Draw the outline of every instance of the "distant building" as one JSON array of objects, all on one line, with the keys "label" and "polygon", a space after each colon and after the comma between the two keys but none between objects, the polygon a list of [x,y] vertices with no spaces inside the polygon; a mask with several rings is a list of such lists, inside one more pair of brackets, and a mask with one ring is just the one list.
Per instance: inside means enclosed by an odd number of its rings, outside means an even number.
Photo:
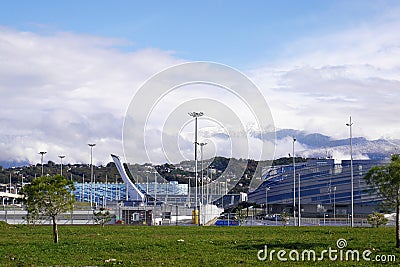
[{"label": "distant building", "polygon": [[[333,159],[316,159],[301,163],[296,163],[295,167],[296,179],[296,211],[298,208],[298,179],[300,174],[300,182],[301,210],[303,216],[318,216],[321,214],[328,214],[345,217],[351,214],[351,187],[350,160],[344,160],[339,164],[335,164]],[[248,194],[248,201],[264,205],[268,205],[268,213],[279,213],[284,209],[292,213],[293,211],[293,165],[276,166],[271,167],[263,178],[264,182],[255,190]],[[354,202],[354,212],[355,216],[364,215],[370,213],[374,210],[378,209],[377,205],[381,200],[375,193],[371,193],[364,179],[365,175],[371,167],[384,164],[388,162],[373,160],[353,160]]]},{"label": "distant building", "polygon": [[[92,201],[98,205],[103,205],[103,202],[118,201],[138,201],[141,199],[128,199],[127,188],[126,183],[93,183],[93,188],[90,183],[80,183],[74,182],[75,188],[73,192],[77,201],[86,202],[90,202],[90,195],[92,192]],[[187,184],[180,184],[174,180],[168,183],[159,183],[155,184],[154,182],[146,184],[136,184],[140,190],[147,195],[156,196],[158,200],[164,201],[173,197],[178,197],[180,202],[182,202],[181,197],[186,201],[188,186]]]}]

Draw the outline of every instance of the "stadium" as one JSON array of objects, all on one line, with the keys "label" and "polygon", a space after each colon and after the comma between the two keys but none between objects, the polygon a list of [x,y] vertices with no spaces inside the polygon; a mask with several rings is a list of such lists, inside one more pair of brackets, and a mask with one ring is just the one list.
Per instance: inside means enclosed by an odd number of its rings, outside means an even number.
[{"label": "stadium", "polygon": [[[248,194],[248,202],[264,205],[266,214],[275,214],[285,211],[293,215],[293,210],[298,211],[298,204],[300,199],[300,210],[302,217],[341,217],[343,218],[351,216],[351,160],[342,160],[341,163],[335,163],[334,159],[311,159],[306,162],[280,166],[275,166],[270,169],[264,177],[264,182],[255,190]],[[364,217],[368,214],[381,208],[378,204],[382,201],[373,191],[372,193],[364,178],[365,175],[371,167],[385,164],[387,161],[377,160],[353,160],[353,183],[354,217]]]}]

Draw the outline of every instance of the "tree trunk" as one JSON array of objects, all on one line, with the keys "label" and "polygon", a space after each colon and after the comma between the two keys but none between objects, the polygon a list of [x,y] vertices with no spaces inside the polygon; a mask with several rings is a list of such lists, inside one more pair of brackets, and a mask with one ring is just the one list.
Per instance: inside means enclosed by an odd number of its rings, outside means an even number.
[{"label": "tree trunk", "polygon": [[54,243],[58,243],[58,230],[56,216],[54,216],[52,217],[53,225],[53,229]]},{"label": "tree trunk", "polygon": [[397,203],[396,206],[396,247],[399,248],[400,248],[400,203]]}]

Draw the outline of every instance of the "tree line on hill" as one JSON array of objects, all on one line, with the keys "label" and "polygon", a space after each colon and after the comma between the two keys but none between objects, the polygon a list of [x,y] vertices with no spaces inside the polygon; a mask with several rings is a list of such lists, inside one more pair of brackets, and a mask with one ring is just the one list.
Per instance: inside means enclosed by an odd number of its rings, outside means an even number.
[{"label": "tree line on hill", "polygon": [[[195,183],[194,179],[188,179],[188,177],[194,177],[193,169],[183,168],[180,166],[189,166],[194,165],[193,161],[186,161],[175,165],[166,163],[166,164],[152,166],[151,164],[142,164],[144,165],[134,164],[130,165],[124,164],[125,170],[132,181],[139,180],[146,181],[146,176],[150,175],[149,166],[154,170],[154,167],[160,175],[168,181],[178,181],[178,183],[186,183],[190,182],[193,187]],[[231,165],[236,170],[244,170],[243,175],[235,187],[229,193],[246,192],[252,178],[259,162],[251,159],[247,160],[221,157],[215,157],[211,162],[206,163],[216,171],[213,175],[213,180],[217,179],[225,170],[231,160],[233,161]],[[24,182],[25,183],[33,181],[36,177],[40,177],[42,172],[42,164],[36,164],[27,166],[6,168],[0,167],[0,184],[9,184],[11,176],[11,184]],[[64,177],[75,182],[90,182],[91,176],[91,171],[90,164],[63,164],[62,172]],[[95,182],[123,182],[114,163],[111,162],[104,166],[93,166],[94,178]],[[61,173],[61,165],[49,160],[48,162],[43,164],[43,173],[47,176],[53,176]],[[274,160],[272,166],[293,164],[293,158],[287,157]],[[303,162],[308,160],[297,156],[294,161],[299,162]]]}]

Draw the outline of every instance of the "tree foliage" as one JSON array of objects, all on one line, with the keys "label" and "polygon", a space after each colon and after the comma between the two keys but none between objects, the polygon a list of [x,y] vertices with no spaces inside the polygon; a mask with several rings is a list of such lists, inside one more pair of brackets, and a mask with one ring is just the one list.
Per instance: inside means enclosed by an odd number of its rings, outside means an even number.
[{"label": "tree foliage", "polygon": [[289,223],[290,217],[289,213],[285,210],[283,210],[280,215],[281,215],[281,220],[283,225],[285,226]]},{"label": "tree foliage", "polygon": [[400,205],[400,160],[399,155],[393,155],[391,161],[388,165],[382,166],[378,166],[372,167],[366,175],[365,178],[370,187],[377,192],[384,202],[383,204],[393,208]]},{"label": "tree foliage", "polygon": [[372,190],[376,191],[378,195],[382,198],[383,204],[392,208],[395,208],[396,212],[396,246],[400,248],[400,159],[399,155],[393,155],[390,163],[384,166],[376,166],[371,168],[368,172],[365,177],[366,182],[370,186]]},{"label": "tree foliage", "polygon": [[100,224],[103,228],[105,224],[111,221],[112,217],[109,211],[104,208],[100,208],[100,210],[98,212],[94,211],[94,219],[95,223]]},{"label": "tree foliage", "polygon": [[388,219],[384,217],[384,214],[378,212],[374,212],[371,214],[369,214],[367,219],[369,224],[371,224],[372,227],[376,227],[377,228],[382,225],[386,225],[388,221]]},{"label": "tree foliage", "polygon": [[49,218],[53,221],[53,226],[54,242],[58,244],[58,239],[57,216],[62,213],[72,209],[74,200],[74,196],[70,192],[75,189],[72,181],[70,181],[59,175],[54,176],[45,176],[34,179],[31,183],[24,186],[21,193],[24,195],[24,199],[25,207],[28,213],[28,217],[32,219],[36,219],[40,217]]}]

